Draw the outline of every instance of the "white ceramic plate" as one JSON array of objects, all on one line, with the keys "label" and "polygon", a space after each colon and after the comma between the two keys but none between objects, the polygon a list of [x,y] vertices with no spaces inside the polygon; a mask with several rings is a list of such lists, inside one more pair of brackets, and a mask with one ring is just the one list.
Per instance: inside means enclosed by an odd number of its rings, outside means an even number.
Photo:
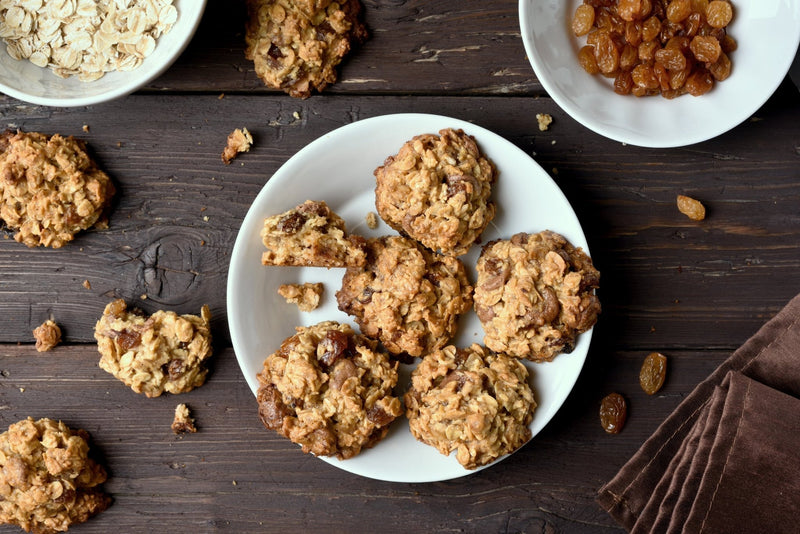
[{"label": "white ceramic plate", "polygon": [[5,43],[0,40],[0,92],[21,100],[40,105],[60,107],[69,107],[90,105],[108,101],[132,93],[164,73],[180,55],[191,40],[201,20],[207,0],[175,0],[174,4],[178,10],[178,19],[169,32],[158,39],[156,48],[143,62],[138,68],[127,72],[108,72],[101,79],[90,82],[82,82],[75,76],[65,79],[59,78],[50,69],[38,67],[27,60],[15,60],[6,51]]},{"label": "white ceramic plate", "polygon": [[519,13],[521,32],[527,55],[539,80],[553,100],[573,118],[591,130],[614,140],[645,147],[671,147],[688,145],[715,137],[733,128],[747,119],[762,106],[786,76],[800,42],[800,0],[733,0],[734,18],[728,32],[738,41],[738,49],[731,54],[733,69],[729,79],[715,85],[712,91],[700,97],[685,95],[673,100],[656,97],[637,98],[630,95],[622,96],[613,92],[613,80],[587,74],[578,64],[577,52],[585,43],[585,38],[576,38],[570,28],[571,18],[581,0],[519,0]]},{"label": "white ceramic plate", "polygon": [[[419,134],[437,132],[446,127],[459,128],[474,136],[483,152],[497,165],[499,176],[493,196],[498,208],[494,223],[484,234],[484,242],[523,231],[534,232],[549,229],[559,232],[576,245],[588,250],[580,224],[566,198],[546,173],[525,153],[496,134],[472,124],[448,117],[418,114],[396,114],[367,119],[340,128],[316,140],[298,152],[272,176],[254,201],[244,220],[234,246],[229,270],[227,299],[228,317],[233,346],[242,371],[254,394],[259,386],[256,377],[265,358],[280,347],[281,341],[294,334],[295,325],[312,325],[327,319],[346,322],[357,328],[351,317],[338,310],[334,293],[340,288],[344,269],[265,267],[260,262],[263,247],[259,234],[265,217],[285,211],[308,199],[323,200],[346,221],[349,232],[371,237],[396,233],[382,222],[376,230],[370,230],[365,223],[365,214],[374,210],[374,169],[382,164],[387,156],[396,154],[404,142]],[[402,482],[424,482],[450,479],[469,474],[454,458],[441,455],[434,448],[415,441],[404,417],[393,424],[388,436],[374,447],[351,459],[322,458],[327,462],[353,473],[377,479]],[[528,364],[538,405],[531,425],[532,435],[536,435],[554,415],[568,395],[582,368],[591,339],[591,331],[580,336],[575,350],[545,364]],[[325,286],[324,302],[319,309],[303,314],[275,293],[280,283],[324,282]],[[454,344],[465,346],[483,339],[482,328],[474,312],[464,315]],[[463,259],[474,282],[479,247],[475,246]],[[399,390],[405,391],[412,366],[402,366]]]}]

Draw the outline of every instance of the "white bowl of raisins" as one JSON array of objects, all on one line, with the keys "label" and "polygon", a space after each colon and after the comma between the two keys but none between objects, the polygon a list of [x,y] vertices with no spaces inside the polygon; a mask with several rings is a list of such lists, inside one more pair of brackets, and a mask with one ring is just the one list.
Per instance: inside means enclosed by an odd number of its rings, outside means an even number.
[{"label": "white bowl of raisins", "polygon": [[716,137],[743,122],[761,107],[785,78],[800,43],[800,0],[519,0],[521,33],[527,54],[538,79],[555,102],[576,120],[593,131],[617,141],[644,147],[672,147],[689,145]]}]

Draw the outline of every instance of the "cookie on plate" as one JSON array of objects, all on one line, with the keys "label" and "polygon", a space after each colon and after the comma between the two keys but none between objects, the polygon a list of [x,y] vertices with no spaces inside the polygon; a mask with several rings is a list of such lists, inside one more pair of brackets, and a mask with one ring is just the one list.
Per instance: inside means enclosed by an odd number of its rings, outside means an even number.
[{"label": "cookie on plate", "polygon": [[262,241],[268,250],[262,254],[262,263],[266,265],[319,267],[342,267],[359,266],[365,264],[364,238],[357,236],[350,236],[346,233],[345,222],[322,201],[307,200],[302,204],[283,213],[265,218],[261,233]]},{"label": "cookie on plate", "polygon": [[308,98],[314,90],[321,91],[328,85],[335,82],[337,77],[336,69],[353,45],[363,42],[367,36],[366,29],[359,19],[361,5],[359,0],[343,0],[336,2],[329,0],[247,0],[248,16],[245,39],[247,46],[245,53],[247,59],[254,61],[256,73],[267,86],[283,90],[294,97]]},{"label": "cookie on plate", "polygon": [[101,318],[96,324],[94,333],[101,356],[99,366],[133,389],[136,393],[143,393],[148,397],[157,397],[166,392],[176,394],[186,392],[204,384],[207,373],[204,361],[212,355],[210,324],[211,315],[208,306],[202,306],[201,315],[179,315],[174,312],[159,310],[149,316],[137,309],[128,309],[124,300],[118,299],[107,305]]},{"label": "cookie on plate", "polygon": [[88,434],[83,430],[74,431],[62,423],[45,418],[36,420],[30,417],[9,426],[8,430],[0,435],[0,523],[17,525],[27,531],[39,534],[51,534],[65,531],[71,526],[83,522],[106,509],[111,503],[110,497],[103,492],[100,485],[106,481],[107,475],[105,469],[89,457]]},{"label": "cookie on plate", "polygon": [[438,134],[419,135],[404,144],[396,155],[388,157],[383,165],[374,171],[376,179],[376,207],[381,218],[394,229],[417,240],[430,249],[444,254],[457,256],[466,253],[472,244],[478,241],[483,231],[495,215],[495,205],[490,199],[493,184],[498,176],[493,163],[481,153],[474,138],[461,130],[443,129]]},{"label": "cookie on plate", "polygon": [[324,287],[323,283],[305,283],[301,284],[281,284],[277,290],[278,294],[284,298],[286,302],[296,304],[300,311],[309,312],[319,307]]},{"label": "cookie on plate", "polygon": [[594,267],[591,260],[582,249],[573,246],[562,236],[550,230],[534,234],[520,233],[507,240],[497,240],[487,244],[482,251],[477,264],[478,277],[474,298],[476,312],[485,330],[484,344],[492,350],[535,361],[549,361],[562,352],[572,352],[578,335],[594,326],[601,309],[600,302],[594,291],[598,287],[600,274]]},{"label": "cookie on plate", "polygon": [[57,134],[49,137],[41,133],[13,131],[8,130],[0,135],[0,217],[9,228],[16,230],[15,240],[30,247],[43,246],[58,248],[73,240],[76,233],[94,227],[107,228],[106,212],[116,190],[110,179],[87,154],[84,142],[71,137],[63,137]]},{"label": "cookie on plate", "polygon": [[411,239],[399,236],[386,236],[367,240],[367,264],[362,268],[348,268],[343,278],[342,287],[336,294],[339,309],[354,317],[363,334],[380,340],[392,354],[416,356],[441,348],[453,337],[457,328],[459,316],[470,309],[472,302],[472,287],[467,278],[464,266],[457,258],[439,255],[430,252]]},{"label": "cookie on plate", "polygon": [[450,345],[425,356],[411,375],[411,386],[404,398],[411,431],[417,440],[432,446],[445,456],[456,450],[456,460],[467,469],[475,469],[517,449],[526,443],[531,437],[530,425],[536,404],[528,379],[529,373],[519,360],[506,355],[492,353],[480,345],[475,344],[463,350]]},{"label": "cookie on plate", "polygon": [[260,385],[257,395],[260,417],[266,428],[273,430],[302,446],[304,452],[320,456],[336,456],[341,459],[347,459],[376,444],[385,436],[392,421],[403,413],[400,400],[392,395],[392,390],[398,381],[397,362],[391,362],[387,354],[377,351],[377,342],[355,333],[349,325],[326,321],[310,327],[296,327],[297,333],[283,341],[280,349],[266,358],[258,378]]}]

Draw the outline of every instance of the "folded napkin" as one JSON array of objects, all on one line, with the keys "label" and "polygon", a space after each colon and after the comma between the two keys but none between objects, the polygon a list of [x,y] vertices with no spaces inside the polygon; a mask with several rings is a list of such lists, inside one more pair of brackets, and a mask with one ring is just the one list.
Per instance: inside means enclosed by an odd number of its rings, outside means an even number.
[{"label": "folded napkin", "polygon": [[609,483],[599,490],[597,501],[620,523],[633,533],[657,532],[661,533],[800,532],[800,370],[800,299],[798,295],[692,392],[662,424]]}]

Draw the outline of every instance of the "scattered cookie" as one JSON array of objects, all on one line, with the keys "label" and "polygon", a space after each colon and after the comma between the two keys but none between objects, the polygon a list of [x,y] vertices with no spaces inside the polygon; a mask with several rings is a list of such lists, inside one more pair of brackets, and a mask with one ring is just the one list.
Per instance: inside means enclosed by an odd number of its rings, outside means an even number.
[{"label": "scattered cookie", "polygon": [[107,228],[106,213],[115,189],[108,175],[101,170],[86,152],[85,143],[70,136],[65,138],[57,134],[50,136],[34,132],[28,133],[8,130],[0,135],[0,216],[8,227],[17,231],[15,240],[30,247],[43,246],[58,248],[73,240],[76,233],[91,227]]},{"label": "scattered cookie", "polygon": [[706,210],[703,204],[694,198],[683,195],[678,195],[676,200],[679,211],[691,219],[697,221],[704,220],[706,215]]},{"label": "scattered cookie", "polygon": [[472,290],[463,265],[457,258],[434,254],[420,246],[414,240],[399,236],[387,236],[367,241],[367,262],[365,266],[348,268],[343,278],[342,287],[336,294],[339,309],[354,317],[364,335],[379,339],[390,353],[418,356],[442,347],[455,335],[459,316],[470,309],[472,302]]},{"label": "scattered cookie", "polygon": [[397,154],[386,159],[383,165],[374,171],[376,179],[376,208],[382,219],[394,229],[417,240],[430,249],[446,255],[463,255],[476,242],[495,214],[495,205],[490,200],[492,185],[498,176],[494,164],[481,153],[474,138],[461,130],[443,129],[437,134],[418,135],[403,145]]},{"label": "scattered cookie", "polygon": [[366,223],[368,228],[373,230],[378,228],[379,224],[379,220],[378,216],[375,212],[369,211],[366,216]]},{"label": "scattered cookie", "polygon": [[538,127],[540,131],[547,131],[550,125],[553,121],[552,116],[548,114],[538,113],[536,116]]},{"label": "scattered cookie", "polygon": [[136,393],[143,393],[148,397],[158,397],[164,392],[176,394],[186,392],[204,384],[207,372],[204,362],[212,354],[211,335],[209,325],[211,316],[208,306],[203,306],[199,317],[192,315],[178,315],[171,311],[160,310],[149,316],[137,309],[128,310],[126,304],[121,298],[107,305],[101,318],[95,326],[95,336],[101,356],[99,366],[133,389]]},{"label": "scattered cookie", "polygon": [[521,361],[506,355],[493,353],[474,343],[467,350],[449,346],[425,356],[411,375],[411,386],[404,398],[411,431],[417,440],[432,446],[445,456],[456,450],[457,461],[467,469],[475,469],[517,449],[531,438],[530,424],[536,404],[528,379],[529,373]]},{"label": "scattered cookie", "polygon": [[261,233],[263,243],[268,250],[261,255],[263,265],[333,267],[342,267],[359,266],[365,264],[364,239],[359,236],[347,236],[344,221],[330,209],[324,201],[307,200],[302,204],[283,213],[266,218]]},{"label": "scattered cookie", "polygon": [[194,419],[190,417],[190,411],[186,404],[181,403],[176,406],[174,417],[171,427],[172,431],[176,434],[189,433],[196,433],[197,430],[194,424]]},{"label": "scattered cookie", "polygon": [[240,153],[249,151],[253,143],[253,138],[247,128],[239,129],[237,128],[227,136],[227,144],[222,153],[221,158],[224,163],[228,164]]},{"label": "scattered cookie", "polygon": [[65,531],[73,525],[84,522],[107,508],[112,501],[99,486],[107,480],[106,470],[89,457],[88,433],[83,430],[74,431],[63,423],[44,418],[36,420],[30,417],[9,426],[8,430],[0,435],[0,523],[17,525],[26,531],[38,534],[52,534]]},{"label": "scattered cookie", "polygon": [[283,90],[294,97],[305,98],[310,96],[313,90],[321,91],[328,85],[335,82],[337,77],[336,69],[353,45],[363,42],[367,36],[366,28],[359,20],[361,5],[359,0],[343,0],[336,2],[329,0],[247,0],[248,15],[245,39],[247,46],[244,57],[254,62],[256,73],[267,86]]},{"label": "scattered cookie", "polygon": [[308,312],[312,311],[319,306],[324,288],[323,283],[305,283],[301,284],[281,284],[278,289],[278,294],[284,298],[289,303],[296,304],[301,311]]},{"label": "scattered cookie", "polygon": [[45,352],[51,350],[61,342],[61,328],[53,321],[49,319],[41,325],[33,330],[33,335],[36,342],[35,347],[38,352]]},{"label": "scattered cookie", "polygon": [[336,456],[341,459],[351,458],[362,450],[373,446],[385,436],[391,422],[403,412],[400,400],[392,395],[392,390],[398,381],[397,362],[391,362],[387,354],[377,351],[377,342],[355,333],[349,325],[328,321],[313,326],[296,328],[297,334],[284,340],[279,350],[267,357],[258,376],[260,387],[257,394],[260,417],[266,428],[273,430],[302,446],[304,452],[320,456]]},{"label": "scattered cookie", "polygon": [[582,249],[574,247],[562,236],[549,230],[535,234],[518,233],[509,240],[498,240],[487,244],[483,249],[477,264],[478,279],[474,296],[476,312],[485,330],[484,344],[492,350],[535,361],[549,361],[560,353],[573,351],[577,335],[591,328],[595,323],[602,307],[594,291],[598,286],[600,274]]}]

